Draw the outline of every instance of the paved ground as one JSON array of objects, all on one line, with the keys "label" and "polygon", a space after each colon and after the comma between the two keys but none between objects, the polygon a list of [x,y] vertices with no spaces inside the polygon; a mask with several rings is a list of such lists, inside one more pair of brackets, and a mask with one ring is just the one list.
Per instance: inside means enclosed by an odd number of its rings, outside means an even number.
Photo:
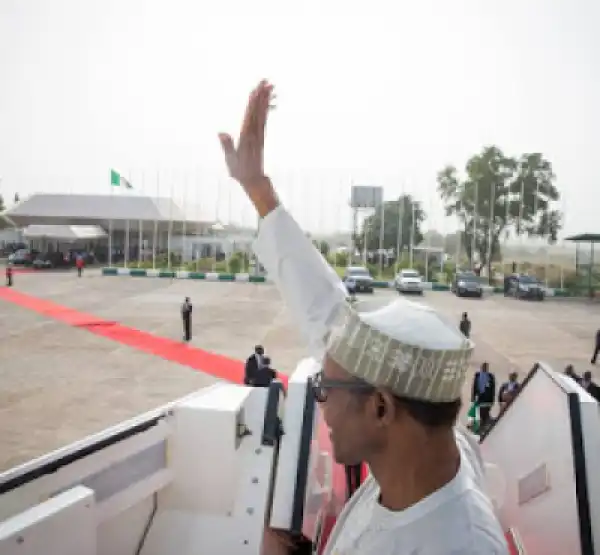
[{"label": "paved ground", "polygon": [[[186,394],[213,381],[211,377],[94,335],[42,317],[9,303],[0,302],[0,470],[7,468]],[[89,271],[81,280],[70,274],[17,275],[17,290],[159,335],[176,339],[181,336],[179,307],[184,296],[189,295],[194,303],[194,346],[243,360],[257,343],[264,344],[277,369],[289,373],[305,353],[274,288],[264,284],[218,283],[141,278],[105,277]],[[546,360],[559,368],[572,361],[580,372],[588,368],[593,335],[598,327],[598,308],[562,300],[535,303],[521,302],[496,296],[482,300],[458,299],[446,292],[428,292],[423,299],[457,323],[461,313],[468,310],[473,323],[473,338],[477,342],[473,367],[488,360],[500,383],[513,367],[524,374],[535,360]],[[375,296],[383,302],[395,297],[396,292],[378,291]]]}]

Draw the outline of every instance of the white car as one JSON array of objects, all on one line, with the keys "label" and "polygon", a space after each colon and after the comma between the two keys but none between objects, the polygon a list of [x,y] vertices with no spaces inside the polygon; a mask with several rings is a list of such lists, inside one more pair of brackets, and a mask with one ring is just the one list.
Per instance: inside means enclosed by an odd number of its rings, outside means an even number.
[{"label": "white car", "polygon": [[417,270],[409,269],[404,269],[398,273],[395,279],[395,287],[398,293],[413,293],[421,295],[423,294],[423,283],[422,278]]}]

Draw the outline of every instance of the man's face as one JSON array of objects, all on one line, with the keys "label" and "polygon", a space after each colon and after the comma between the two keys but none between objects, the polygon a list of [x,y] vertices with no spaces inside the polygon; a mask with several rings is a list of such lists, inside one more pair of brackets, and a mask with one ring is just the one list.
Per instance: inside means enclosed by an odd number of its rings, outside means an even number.
[{"label": "man's face", "polygon": [[262,347],[258,347],[256,350],[256,354],[260,355],[261,357],[264,353],[264,349]]},{"label": "man's face", "polygon": [[[326,423],[329,427],[334,459],[339,463],[348,465],[357,464],[368,459],[375,452],[381,449],[385,441],[382,430],[376,426],[375,412],[373,408],[373,394],[368,391],[352,388],[353,378],[330,358],[326,357],[323,369],[323,384],[327,394],[327,400],[319,404]],[[348,387],[326,387],[329,380],[339,383],[349,384]]]}]

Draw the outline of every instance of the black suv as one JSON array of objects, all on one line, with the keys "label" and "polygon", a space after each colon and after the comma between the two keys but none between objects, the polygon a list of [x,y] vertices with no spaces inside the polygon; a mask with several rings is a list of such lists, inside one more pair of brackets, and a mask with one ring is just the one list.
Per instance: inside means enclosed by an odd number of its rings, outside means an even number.
[{"label": "black suv", "polygon": [[470,296],[472,297],[483,298],[483,289],[480,276],[479,278],[474,272],[462,272],[455,275],[454,279],[451,286],[451,290],[457,297],[465,297]]},{"label": "black suv", "polygon": [[506,277],[504,283],[504,292],[505,296],[512,296],[518,299],[527,299],[543,301],[545,297],[545,291],[542,285],[535,277],[525,275],[513,274]]},{"label": "black suv", "polygon": [[343,279],[343,281],[349,293],[364,292],[373,293],[373,279],[368,270],[363,267],[348,267],[345,272]]}]

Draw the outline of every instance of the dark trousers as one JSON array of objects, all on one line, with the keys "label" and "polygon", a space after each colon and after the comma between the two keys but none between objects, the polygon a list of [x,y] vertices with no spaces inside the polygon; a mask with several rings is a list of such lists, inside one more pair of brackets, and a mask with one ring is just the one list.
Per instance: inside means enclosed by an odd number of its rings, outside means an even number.
[{"label": "dark trousers", "polygon": [[591,359],[591,363],[594,364],[595,364],[599,353],[600,353],[600,344],[596,344],[593,355]]},{"label": "dark trousers", "polygon": [[360,485],[361,481],[361,472],[362,464],[356,465],[345,465],[348,498],[350,498]]},{"label": "dark trousers", "polygon": [[82,268],[80,267],[77,268],[78,277],[81,277],[82,275]]},{"label": "dark trousers", "polygon": [[185,316],[183,317],[184,339],[188,343],[191,339],[191,316]]},{"label": "dark trousers", "polygon": [[481,428],[484,428],[489,424],[490,420],[491,406],[480,406],[479,408],[480,424]]},{"label": "dark trousers", "polygon": [[10,274],[6,276],[6,284],[8,287],[12,287],[13,283],[12,275]]}]

